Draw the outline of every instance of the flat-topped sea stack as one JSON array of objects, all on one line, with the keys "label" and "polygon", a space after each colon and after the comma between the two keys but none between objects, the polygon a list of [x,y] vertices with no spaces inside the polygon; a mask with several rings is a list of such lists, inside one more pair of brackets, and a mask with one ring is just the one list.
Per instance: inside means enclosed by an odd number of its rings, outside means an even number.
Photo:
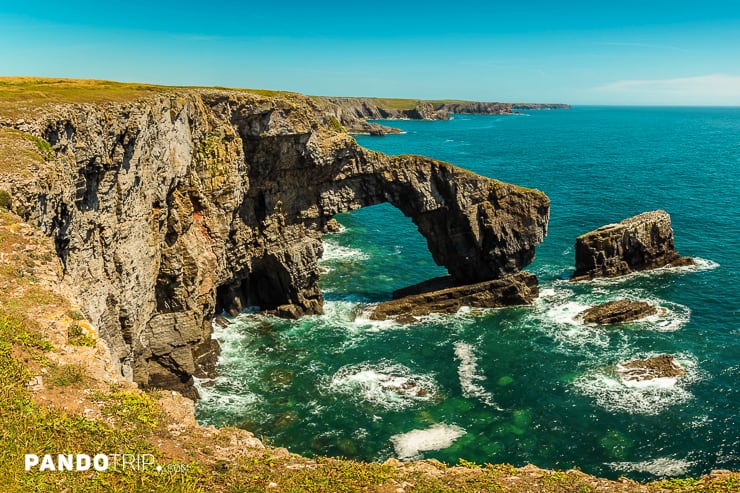
[{"label": "flat-topped sea stack", "polygon": [[661,209],[640,214],[617,223],[606,225],[578,237],[575,246],[576,268],[571,280],[577,281],[603,277],[614,277],[628,274],[633,272],[666,267],[693,265],[693,260],[688,257],[681,257],[675,249],[673,231],[669,214]]},{"label": "flat-topped sea stack", "polygon": [[[446,268],[457,285],[481,283],[513,275],[533,260],[535,247],[545,238],[549,216],[549,199],[541,192],[503,183],[430,158],[409,155],[391,156],[361,148],[337,121],[338,107],[326,100],[289,93],[134,85],[97,81],[14,79],[0,82],[0,88],[11,96],[0,98],[0,137],[4,145],[31,149],[34,160],[16,160],[0,169],[0,190],[5,191],[15,211],[53,238],[69,289],[110,348],[114,366],[127,378],[146,385],[192,393],[192,377],[212,371],[217,347],[211,338],[212,320],[221,311],[237,312],[251,305],[289,318],[323,312],[318,259],[323,255],[322,234],[337,227],[330,221],[336,214],[388,201],[415,222],[435,261]],[[53,85],[53,98],[43,92]]]}]

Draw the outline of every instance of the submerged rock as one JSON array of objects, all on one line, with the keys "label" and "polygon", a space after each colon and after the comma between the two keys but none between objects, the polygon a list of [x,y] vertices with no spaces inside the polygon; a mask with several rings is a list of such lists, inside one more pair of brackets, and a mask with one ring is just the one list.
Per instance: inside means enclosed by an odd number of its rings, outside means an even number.
[{"label": "submerged rock", "polygon": [[685,369],[678,363],[672,355],[664,354],[662,355],[644,360],[634,360],[626,363],[618,364],[617,371],[623,380],[628,381],[641,381],[650,380],[658,378],[673,378],[682,376],[686,373]]},{"label": "submerged rock", "polygon": [[532,303],[538,294],[538,283],[535,275],[523,271],[504,278],[472,284],[459,284],[449,276],[435,279],[397,291],[393,295],[394,299],[377,305],[370,318],[380,320],[397,317],[398,321],[404,322],[418,316],[423,316],[432,313],[455,313],[463,306],[483,308],[491,308]]},{"label": "submerged rock", "polygon": [[616,277],[634,272],[668,266],[676,266],[693,265],[693,260],[688,257],[681,257],[675,249],[673,232],[669,214],[661,209],[656,211],[646,212],[624,220],[619,223],[606,225],[578,237],[576,241],[576,269],[572,277],[574,281],[605,277]]},{"label": "submerged rock", "polygon": [[592,323],[605,325],[623,323],[640,319],[658,313],[658,309],[646,302],[623,299],[621,300],[611,301],[603,304],[594,306],[582,312],[578,316],[586,323]]}]

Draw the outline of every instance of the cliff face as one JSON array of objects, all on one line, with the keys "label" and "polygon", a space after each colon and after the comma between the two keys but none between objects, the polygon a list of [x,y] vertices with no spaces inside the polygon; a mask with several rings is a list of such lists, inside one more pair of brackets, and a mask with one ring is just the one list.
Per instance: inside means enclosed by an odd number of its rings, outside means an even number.
[{"label": "cliff face", "polygon": [[337,120],[348,132],[356,134],[383,135],[390,133],[400,133],[400,130],[375,123],[366,122],[369,119],[413,119],[436,120],[449,120],[450,116],[447,111],[435,109],[434,105],[428,102],[417,101],[406,109],[397,109],[391,108],[371,98],[326,97],[321,99],[329,103],[328,108]]},{"label": "cliff face", "polygon": [[452,114],[512,114],[515,110],[567,109],[571,106],[564,104],[514,103],[462,101],[446,101],[402,100],[370,98],[335,97],[313,98],[328,102],[330,109],[337,121],[351,133],[359,134],[382,135],[401,132],[400,130],[375,123],[370,123],[365,120],[383,119],[449,120]]},{"label": "cliff face", "polygon": [[212,317],[221,310],[239,310],[253,304],[292,318],[322,311],[317,261],[322,254],[321,231],[334,214],[388,201],[412,219],[426,239],[434,259],[461,283],[481,282],[514,273],[532,260],[535,246],[545,238],[550,202],[544,194],[482,177],[441,162],[417,156],[388,156],[361,148],[333,122],[337,109],[329,103],[298,96],[264,97],[233,91],[183,89],[133,102],[101,105],[75,104],[48,106],[34,122],[16,121],[13,126],[48,140],[56,156],[35,176],[0,175],[0,188],[10,189],[14,204],[54,239],[69,284],[75,291],[88,318],[107,342],[123,375],[143,385],[170,388],[192,394],[192,377],[211,372],[217,347],[210,338]]}]

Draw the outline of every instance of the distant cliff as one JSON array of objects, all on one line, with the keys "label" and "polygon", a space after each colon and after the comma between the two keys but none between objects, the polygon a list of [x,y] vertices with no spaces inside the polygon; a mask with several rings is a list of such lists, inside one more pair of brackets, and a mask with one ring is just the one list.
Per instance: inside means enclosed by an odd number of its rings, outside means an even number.
[{"label": "distant cliff", "polygon": [[481,102],[444,100],[434,100],[430,101],[406,99],[380,98],[326,97],[314,99],[324,100],[332,104],[334,116],[348,132],[356,134],[383,135],[390,133],[400,133],[398,129],[366,121],[375,120],[411,119],[426,120],[449,120],[452,114],[511,114],[517,111],[524,110],[569,109],[570,105],[562,104]]},{"label": "distant cliff", "polygon": [[0,190],[9,190],[14,208],[53,238],[69,284],[82,304],[83,311],[109,345],[122,373],[140,384],[190,392],[192,376],[206,374],[212,366],[216,348],[210,337],[212,316],[224,309],[239,310],[252,304],[290,318],[323,311],[317,260],[322,256],[322,228],[337,213],[389,201],[414,221],[428,245],[434,259],[462,284],[503,277],[516,272],[532,260],[535,246],[544,239],[549,215],[549,200],[544,194],[482,177],[443,162],[418,156],[388,156],[361,148],[336,121],[344,109],[327,101],[290,94],[262,95],[240,91],[168,88],[148,93],[130,102],[113,92],[109,101],[42,104],[24,119],[0,116],[0,124],[21,130],[48,149],[47,160],[28,173],[15,166],[0,171]]}]

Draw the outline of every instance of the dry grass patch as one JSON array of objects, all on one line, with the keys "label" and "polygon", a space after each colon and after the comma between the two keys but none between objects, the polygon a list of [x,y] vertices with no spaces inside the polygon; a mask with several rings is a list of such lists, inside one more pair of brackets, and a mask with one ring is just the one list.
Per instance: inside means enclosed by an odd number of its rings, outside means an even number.
[{"label": "dry grass patch", "polygon": [[31,177],[49,160],[54,158],[54,152],[48,142],[32,135],[13,129],[0,127],[0,173],[16,175],[26,178]]}]

